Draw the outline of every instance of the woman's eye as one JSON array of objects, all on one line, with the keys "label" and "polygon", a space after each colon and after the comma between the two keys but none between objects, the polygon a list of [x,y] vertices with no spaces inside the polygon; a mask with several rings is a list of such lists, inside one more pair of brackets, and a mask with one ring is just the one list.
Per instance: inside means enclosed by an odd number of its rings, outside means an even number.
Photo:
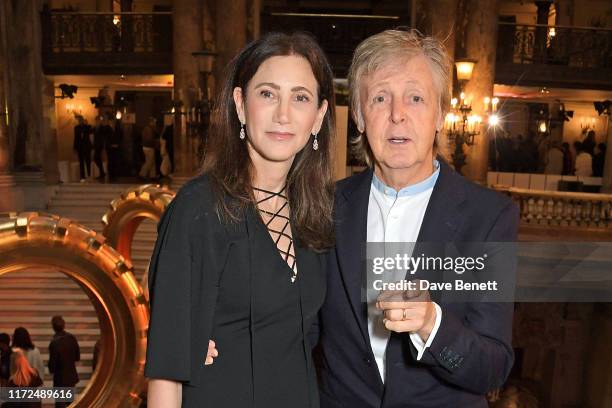
[{"label": "woman's eye", "polygon": [[302,94],[298,94],[296,97],[296,100],[299,102],[306,102],[310,101],[310,98],[306,95]]},{"label": "woman's eye", "polygon": [[273,97],[273,95],[271,91],[267,90],[262,90],[259,94],[265,98],[269,98]]}]

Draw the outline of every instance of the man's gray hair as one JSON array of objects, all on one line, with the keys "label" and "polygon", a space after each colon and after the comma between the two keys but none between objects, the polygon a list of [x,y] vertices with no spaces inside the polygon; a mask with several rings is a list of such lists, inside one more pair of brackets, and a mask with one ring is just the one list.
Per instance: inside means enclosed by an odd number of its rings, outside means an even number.
[{"label": "man's gray hair", "polygon": [[[442,42],[432,37],[425,36],[417,30],[387,30],[369,37],[360,43],[355,50],[348,76],[350,105],[353,118],[360,132],[366,130],[360,103],[360,88],[363,78],[389,63],[401,60],[409,60],[418,56],[424,56],[430,65],[439,98],[438,104],[440,117],[443,118],[449,107],[451,95],[452,63]],[[353,144],[354,152],[370,166],[374,163],[372,152],[365,136],[361,134]],[[444,147],[442,132],[437,132],[434,143],[434,149],[444,152]]]}]

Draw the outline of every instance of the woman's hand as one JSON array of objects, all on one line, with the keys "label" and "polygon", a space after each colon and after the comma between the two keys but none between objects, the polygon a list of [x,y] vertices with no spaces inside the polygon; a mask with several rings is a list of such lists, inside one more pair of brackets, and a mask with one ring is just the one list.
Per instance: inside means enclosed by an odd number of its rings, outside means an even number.
[{"label": "woman's hand", "polygon": [[215,356],[216,357],[218,357],[218,351],[216,348],[216,344],[213,340],[209,340],[209,343],[208,350],[205,362],[205,365],[209,365],[213,364]]}]

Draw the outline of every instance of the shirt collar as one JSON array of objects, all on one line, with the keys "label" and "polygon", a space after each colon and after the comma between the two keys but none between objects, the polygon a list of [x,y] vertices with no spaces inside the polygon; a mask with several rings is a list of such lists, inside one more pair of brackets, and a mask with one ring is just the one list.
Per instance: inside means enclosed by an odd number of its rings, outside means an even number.
[{"label": "shirt collar", "polygon": [[395,198],[398,197],[412,196],[423,192],[433,187],[435,184],[439,175],[440,169],[440,164],[438,160],[434,160],[434,166],[435,170],[431,176],[420,182],[403,188],[397,191],[393,188],[386,185],[374,174],[372,181],[372,186],[382,193]]}]

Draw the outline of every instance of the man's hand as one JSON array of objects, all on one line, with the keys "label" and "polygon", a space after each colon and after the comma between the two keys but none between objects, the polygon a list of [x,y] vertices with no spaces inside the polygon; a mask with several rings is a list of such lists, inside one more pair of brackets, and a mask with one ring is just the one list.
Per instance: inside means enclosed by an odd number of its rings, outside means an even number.
[{"label": "man's hand", "polygon": [[[405,332],[412,332],[417,333],[422,340],[426,342],[434,327],[436,318],[435,304],[431,301],[428,290],[416,290],[396,291],[381,291],[378,297],[376,305],[378,309],[383,311],[384,317],[383,321],[385,326],[388,330],[400,333]],[[419,287],[418,280],[416,281],[416,287]]]},{"label": "man's hand", "polygon": [[207,355],[205,361],[205,365],[209,365],[213,364],[215,356],[216,357],[218,357],[218,351],[216,348],[216,344],[213,340],[209,340],[209,343]]}]

